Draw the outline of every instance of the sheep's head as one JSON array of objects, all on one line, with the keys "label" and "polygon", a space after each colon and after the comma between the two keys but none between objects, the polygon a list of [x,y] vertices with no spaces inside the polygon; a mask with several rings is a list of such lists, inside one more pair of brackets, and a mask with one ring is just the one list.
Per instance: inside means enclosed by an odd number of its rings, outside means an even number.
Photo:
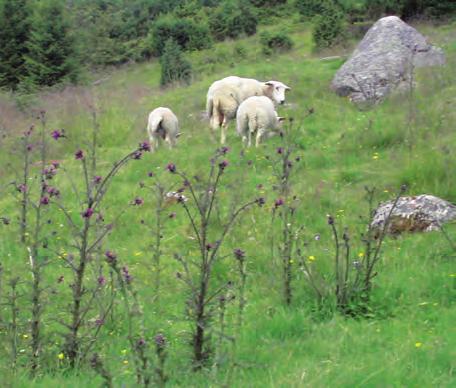
[{"label": "sheep's head", "polygon": [[267,93],[268,97],[270,97],[275,104],[284,104],[285,100],[285,93],[287,90],[291,90],[291,88],[279,81],[269,81],[265,82],[265,86],[267,86]]}]

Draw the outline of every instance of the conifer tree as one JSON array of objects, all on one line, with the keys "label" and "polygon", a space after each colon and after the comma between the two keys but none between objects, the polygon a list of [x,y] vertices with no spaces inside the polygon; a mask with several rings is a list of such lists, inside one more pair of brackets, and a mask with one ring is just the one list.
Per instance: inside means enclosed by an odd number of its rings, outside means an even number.
[{"label": "conifer tree", "polygon": [[161,85],[166,85],[175,82],[183,82],[188,83],[190,82],[192,70],[191,65],[184,57],[180,46],[172,39],[168,39],[165,44],[162,56],[160,57],[161,71]]},{"label": "conifer tree", "polygon": [[0,13],[0,86],[12,90],[16,90],[19,84],[27,75],[27,70],[25,61],[25,57],[28,52],[28,40],[30,32],[30,10],[28,0],[4,0]]},{"label": "conifer tree", "polygon": [[70,34],[70,26],[64,8],[64,3],[58,0],[46,0],[38,10],[38,14],[34,19],[32,30],[28,44],[28,53],[26,57],[26,62],[29,79],[33,84],[40,86],[50,86],[62,81],[67,80],[74,82],[78,79],[79,68],[76,57],[74,40]]}]

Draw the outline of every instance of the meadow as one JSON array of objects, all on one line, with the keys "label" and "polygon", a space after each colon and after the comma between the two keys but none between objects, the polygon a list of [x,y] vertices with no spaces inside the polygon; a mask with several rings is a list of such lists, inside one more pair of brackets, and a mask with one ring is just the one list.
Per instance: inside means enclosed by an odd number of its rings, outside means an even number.
[{"label": "meadow", "polygon": [[[212,49],[188,54],[194,69],[194,80],[190,86],[159,87],[160,68],[157,61],[123,67],[94,75],[93,85],[46,92],[34,97],[25,113],[19,111],[7,95],[0,96],[0,127],[6,135],[0,140],[1,182],[0,215],[11,221],[0,226],[1,299],[0,322],[0,380],[3,387],[101,387],[104,379],[85,362],[72,369],[65,351],[62,322],[69,319],[71,268],[61,256],[77,255],[65,216],[51,205],[43,212],[51,221],[47,265],[42,267],[42,296],[40,368],[31,376],[31,275],[28,251],[20,242],[17,191],[10,183],[20,173],[23,155],[17,138],[33,124],[40,130],[39,112],[45,115],[50,159],[65,167],[52,180],[59,189],[62,202],[80,227],[83,207],[79,206],[71,185],[83,188],[84,174],[75,151],[88,152],[93,132],[97,128],[97,172],[104,178],[112,165],[146,139],[146,116],[156,106],[168,106],[179,116],[182,135],[173,151],[161,146],[156,153],[143,153],[140,160],[131,160],[112,180],[103,202],[103,217],[113,226],[89,264],[84,280],[90,289],[102,275],[107,281],[87,315],[88,328],[116,292],[112,308],[104,319],[92,350],[98,353],[115,386],[137,386],[133,351],[128,339],[130,318],[124,303],[127,298],[115,285],[115,275],[105,262],[105,251],[115,251],[120,264],[128,267],[139,308],[138,320],[146,342],[153,344],[160,332],[166,339],[165,385],[188,387],[402,387],[455,386],[456,334],[456,272],[455,261],[456,228],[448,224],[446,233],[408,234],[385,239],[368,304],[361,315],[352,316],[338,312],[332,290],[325,288],[333,279],[334,243],[327,215],[331,215],[342,232],[346,226],[351,242],[350,260],[358,260],[366,253],[360,236],[366,229],[365,186],[377,188],[376,202],[393,199],[401,186],[407,185],[407,194],[431,194],[456,203],[455,137],[456,69],[456,23],[438,26],[418,23],[417,28],[447,53],[447,67],[417,70],[412,93],[391,96],[385,103],[364,111],[330,91],[330,80],[356,42],[324,52],[314,52],[309,26],[293,16],[284,27],[295,42],[292,51],[267,57],[262,54],[258,36],[216,44]],[[189,286],[179,278],[183,268],[176,255],[198,260],[198,245],[184,208],[178,202],[164,206],[161,230],[160,288],[157,294],[154,254],[157,197],[153,188],[157,181],[170,192],[181,188],[183,179],[169,171],[169,163],[196,182],[204,181],[219,140],[210,136],[204,112],[206,90],[213,81],[229,75],[279,80],[291,86],[286,105],[278,109],[280,115],[293,119],[287,128],[292,132],[294,164],[290,184],[299,201],[294,222],[299,226],[304,260],[323,276],[319,279],[327,297],[319,304],[296,257],[292,257],[292,303],[284,303],[281,260],[271,253],[271,237],[281,232],[270,225],[278,194],[274,162],[284,139],[272,138],[261,147],[243,150],[232,123],[228,135],[229,151],[221,157],[229,162],[223,172],[208,239],[214,243],[233,207],[263,197],[266,205],[249,207],[236,221],[220,248],[220,259],[212,270],[213,284],[235,283],[228,293],[237,296],[226,304],[223,330],[219,324],[219,307],[215,307],[210,342],[215,352],[201,370],[192,371],[191,322],[188,317]],[[243,324],[237,326],[239,274],[232,253],[237,248],[245,252],[246,279]],[[18,276],[17,325],[12,327],[10,279]],[[64,128],[65,137],[54,141],[50,134]],[[152,345],[149,350],[157,367],[158,360]],[[133,207],[136,197],[145,202]]]}]

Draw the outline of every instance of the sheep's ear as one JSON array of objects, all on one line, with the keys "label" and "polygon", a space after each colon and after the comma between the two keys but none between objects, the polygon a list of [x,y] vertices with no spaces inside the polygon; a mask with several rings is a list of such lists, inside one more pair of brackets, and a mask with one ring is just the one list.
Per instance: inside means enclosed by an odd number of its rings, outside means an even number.
[{"label": "sheep's ear", "polygon": [[273,87],[274,85],[273,81],[268,81],[264,83],[266,86],[270,86]]},{"label": "sheep's ear", "polygon": [[286,119],[287,118],[278,116],[277,119],[279,122],[282,122],[286,120]]},{"label": "sheep's ear", "polygon": [[285,85],[285,90],[289,91],[293,90],[291,88]]},{"label": "sheep's ear", "polygon": [[179,138],[182,134],[182,132],[180,132],[176,134],[176,138]]}]

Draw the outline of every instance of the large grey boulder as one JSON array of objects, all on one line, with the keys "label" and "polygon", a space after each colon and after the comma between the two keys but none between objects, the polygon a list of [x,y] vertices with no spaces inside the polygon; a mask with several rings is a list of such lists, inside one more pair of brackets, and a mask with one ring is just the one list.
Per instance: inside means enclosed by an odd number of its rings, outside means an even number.
[{"label": "large grey boulder", "polygon": [[376,209],[371,227],[379,232],[383,230],[386,220],[387,226],[386,232],[392,234],[399,234],[403,232],[426,232],[440,229],[440,226],[449,221],[456,219],[456,206],[440,198],[430,195],[421,195],[417,196],[404,196],[399,198],[397,203],[392,212],[390,211],[395,201],[390,201],[383,203]]},{"label": "large grey boulder", "polygon": [[384,99],[392,90],[409,86],[413,67],[419,67],[441,65],[445,64],[445,57],[442,50],[429,44],[419,32],[395,16],[388,16],[377,21],[369,30],[351,56],[337,72],[332,82],[332,87],[339,96],[348,96],[353,102],[374,102]]}]

